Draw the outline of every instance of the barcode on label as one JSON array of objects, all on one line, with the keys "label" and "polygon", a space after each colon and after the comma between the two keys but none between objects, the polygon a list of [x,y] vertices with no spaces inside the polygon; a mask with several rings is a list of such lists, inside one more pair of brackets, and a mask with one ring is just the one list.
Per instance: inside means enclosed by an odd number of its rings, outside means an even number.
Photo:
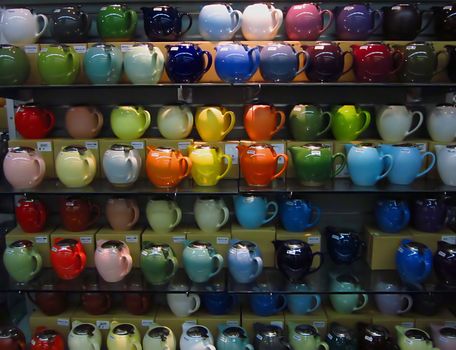
[{"label": "barcode on label", "polygon": [[96,327],[101,330],[108,330],[110,327],[110,322],[106,320],[97,320],[96,323]]},{"label": "barcode on label", "polygon": [[131,49],[132,45],[130,44],[121,44],[121,52],[127,52]]},{"label": "barcode on label", "polygon": [[456,236],[454,235],[445,235],[441,237],[441,240],[446,242],[450,244],[456,244]]},{"label": "barcode on label", "polygon": [[319,237],[308,237],[307,242],[308,244],[313,245],[321,244],[321,238]]},{"label": "barcode on label", "polygon": [[74,48],[77,53],[86,53],[87,49],[87,46],[85,45],[73,45]]},{"label": "barcode on label", "polygon": [[131,146],[136,149],[144,149],[144,142],[142,141],[133,141],[132,143],[131,141]]},{"label": "barcode on label", "polygon": [[42,47],[40,51],[41,52],[47,52],[48,50],[48,48],[46,47]]},{"label": "barcode on label", "polygon": [[91,149],[98,149],[98,141],[86,141],[85,144],[86,148]]},{"label": "barcode on label", "polygon": [[[226,145],[225,143],[225,148],[224,153],[232,157],[232,164],[238,164],[238,151],[237,146],[236,144],[228,143]],[[227,160],[225,158],[225,164],[227,164]]]},{"label": "barcode on label", "polygon": [[80,242],[83,244],[92,244],[92,237],[88,236],[86,237],[80,237]]},{"label": "barcode on label", "polygon": [[128,243],[137,243],[138,241],[138,235],[126,235],[125,237],[125,241]]},{"label": "barcode on label", "polygon": [[175,51],[179,50],[179,47],[175,46],[174,46],[170,48],[170,51]]},{"label": "barcode on label", "polygon": [[325,328],[326,326],[326,322],[324,321],[314,321],[313,324],[314,327],[317,328]]},{"label": "barcode on label", "polygon": [[225,245],[229,244],[229,237],[217,237],[216,241],[218,245],[219,244]]},{"label": "barcode on label", "polygon": [[400,324],[404,327],[411,328],[415,326],[415,323],[413,322],[403,322]]},{"label": "barcode on label", "polygon": [[189,141],[184,141],[182,142],[178,142],[178,149],[181,150],[187,150],[187,149],[191,144],[191,142]]},{"label": "barcode on label", "polygon": [[25,53],[31,54],[36,53],[38,53],[38,45],[28,45],[24,46],[24,49]]},{"label": "barcode on label", "polygon": [[321,151],[317,150],[312,150],[311,153],[312,154],[310,155],[321,156]]},{"label": "barcode on label", "polygon": [[50,142],[37,142],[36,145],[38,147],[36,147],[39,152],[52,152],[52,143]]},{"label": "barcode on label", "polygon": [[35,238],[35,242],[38,244],[47,244],[48,242],[48,237],[46,236],[36,236]]},{"label": "barcode on label", "polygon": [[149,327],[155,322],[152,320],[141,320],[141,325],[144,327]]},{"label": "barcode on label", "polygon": [[183,243],[185,240],[185,236],[173,236],[173,242],[176,243]]},{"label": "barcode on label", "polygon": [[57,325],[62,326],[69,326],[70,322],[70,320],[68,319],[57,319]]}]

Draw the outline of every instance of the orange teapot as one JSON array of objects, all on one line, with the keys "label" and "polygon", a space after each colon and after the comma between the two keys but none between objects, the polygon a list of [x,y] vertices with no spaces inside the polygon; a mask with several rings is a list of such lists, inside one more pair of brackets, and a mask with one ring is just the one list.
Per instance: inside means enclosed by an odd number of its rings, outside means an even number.
[{"label": "orange teapot", "polygon": [[149,180],[157,187],[166,188],[175,187],[185,178],[189,175],[192,167],[191,160],[187,157],[183,156],[181,152],[172,148],[164,147],[159,147],[147,146],[148,152],[146,162],[146,170]]},{"label": "orange teapot", "polygon": [[[267,186],[275,179],[281,176],[287,168],[288,160],[288,156],[285,154],[277,154],[272,145],[266,144],[253,144],[249,145],[241,144],[237,146],[239,151],[240,165],[241,171],[248,185],[253,186]],[[284,161],[283,167],[277,172],[278,159],[283,157]]]},{"label": "orange teapot", "polygon": [[250,105],[246,107],[244,115],[244,125],[249,138],[254,141],[266,141],[271,139],[276,133],[282,129],[285,123],[286,119],[284,112],[277,110],[274,106],[268,105]]}]

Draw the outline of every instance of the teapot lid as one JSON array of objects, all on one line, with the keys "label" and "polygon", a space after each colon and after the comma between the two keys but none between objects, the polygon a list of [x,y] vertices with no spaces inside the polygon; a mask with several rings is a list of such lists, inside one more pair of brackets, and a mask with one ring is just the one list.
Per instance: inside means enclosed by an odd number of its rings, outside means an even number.
[{"label": "teapot lid", "polygon": [[294,240],[288,240],[283,243],[289,248],[292,249],[296,249],[301,248],[307,244],[301,240],[297,240],[293,239]]},{"label": "teapot lid", "polygon": [[247,250],[252,251],[256,248],[256,244],[250,241],[247,241],[243,240],[238,242],[237,242],[232,246],[236,249],[249,249]]},{"label": "teapot lid", "polygon": [[372,324],[374,325],[369,325],[365,328],[366,332],[368,332],[371,337],[385,338],[389,338],[390,336],[388,329],[380,325],[378,325]]},{"label": "teapot lid", "polygon": [[450,327],[445,327],[441,329],[440,330],[440,335],[447,338],[456,338],[456,328]]},{"label": "teapot lid", "polygon": [[78,241],[74,239],[66,238],[68,239],[62,239],[56,242],[55,241],[55,245],[59,246],[60,247],[73,247],[77,245],[78,243]]},{"label": "teapot lid", "polygon": [[273,146],[269,144],[259,143],[254,143],[256,144],[251,144],[247,146],[251,148],[264,149],[273,149]]},{"label": "teapot lid", "polygon": [[18,328],[14,327],[6,326],[8,327],[1,327],[0,330],[0,338],[16,338],[23,335],[22,334],[22,333]]},{"label": "teapot lid", "polygon": [[454,144],[450,144],[452,145],[446,145],[446,148],[451,149],[455,149],[456,147],[456,145]]},{"label": "teapot lid", "polygon": [[110,150],[117,151],[129,152],[130,151],[134,149],[134,147],[130,145],[124,144],[113,144],[110,148]]},{"label": "teapot lid", "polygon": [[422,253],[424,251],[428,249],[428,247],[424,244],[419,242],[413,241],[412,241],[405,243],[405,245],[406,247],[411,249],[415,251],[418,251]]},{"label": "teapot lid", "polygon": [[165,243],[150,242],[145,245],[144,249],[152,249],[161,250],[168,249],[170,248],[169,244]]},{"label": "teapot lid", "polygon": [[186,332],[189,337],[196,338],[208,338],[209,336],[208,330],[205,327],[197,325],[195,326],[193,326],[186,331],[188,332]]},{"label": "teapot lid", "polygon": [[371,148],[378,148],[378,146],[372,143],[367,142],[363,142],[361,143],[353,145],[358,148],[368,147]]},{"label": "teapot lid", "polygon": [[17,146],[19,147],[14,147],[9,149],[9,152],[14,153],[26,153],[31,154],[35,152],[35,149],[31,147],[23,146]]},{"label": "teapot lid", "polygon": [[329,148],[330,146],[325,144],[319,143],[309,143],[301,146],[297,146],[300,147],[312,149]]},{"label": "teapot lid", "polygon": [[148,331],[148,336],[152,338],[159,338],[163,341],[166,341],[167,337],[169,337],[170,333],[170,331],[168,328],[161,326],[157,326]]},{"label": "teapot lid", "polygon": [[93,336],[94,331],[95,333],[95,327],[92,325],[87,323],[83,323],[78,325],[73,329],[73,333],[77,335],[86,335]]},{"label": "teapot lid", "polygon": [[350,274],[341,274],[336,277],[336,280],[341,283],[348,283],[355,284],[359,283],[358,279],[354,276]]},{"label": "teapot lid", "polygon": [[32,241],[26,240],[18,240],[14,242],[10,245],[10,247],[15,248],[32,248],[33,246],[33,245]]},{"label": "teapot lid", "polygon": [[88,150],[87,147],[79,145],[70,145],[65,147],[61,150],[64,152],[77,152],[81,155],[83,155]]},{"label": "teapot lid", "polygon": [[261,330],[260,328],[259,334],[264,337],[270,337],[268,338],[277,337],[281,337],[283,334],[282,330],[279,326],[273,325],[264,325],[264,328],[263,326]]},{"label": "teapot lid", "polygon": [[405,336],[408,338],[416,340],[429,341],[430,339],[428,335],[423,331],[419,329],[417,329],[413,328],[415,329],[410,329],[405,332]]},{"label": "teapot lid", "polygon": [[300,324],[295,327],[295,332],[300,335],[307,336],[317,336],[318,334],[318,332],[314,326],[305,324]]},{"label": "teapot lid", "polygon": [[417,145],[416,144],[408,143],[400,143],[398,144],[394,144],[391,146],[396,147],[412,147],[417,148]]},{"label": "teapot lid", "polygon": [[115,47],[114,45],[102,42],[97,42],[99,43],[95,43],[91,46],[94,47],[98,47],[107,49],[111,49]]},{"label": "teapot lid", "polygon": [[113,330],[113,333],[117,335],[121,335],[123,336],[133,334],[135,333],[135,329],[133,325],[125,323],[126,324],[120,324],[116,326]]},{"label": "teapot lid", "polygon": [[212,247],[212,245],[210,242],[198,240],[197,240],[190,242],[189,247],[194,248],[203,249],[207,249]]},{"label": "teapot lid", "polygon": [[195,147],[193,148],[198,149],[213,149],[218,150],[219,148],[217,146],[205,144],[198,144],[193,146]]},{"label": "teapot lid", "polygon": [[122,241],[116,240],[109,240],[105,242],[100,246],[103,248],[114,248],[118,250],[122,249],[124,247],[124,243]]},{"label": "teapot lid", "polygon": [[164,152],[168,152],[170,153],[176,151],[173,148],[164,146],[160,146],[156,148],[154,148],[158,151]]},{"label": "teapot lid", "polygon": [[228,337],[241,338],[246,338],[246,335],[244,330],[240,327],[239,327],[234,326],[226,328],[223,332],[223,336],[224,335]]},{"label": "teapot lid", "polygon": [[341,337],[346,338],[350,341],[353,337],[353,335],[351,331],[347,328],[339,324],[333,324],[331,328],[331,334],[332,332],[335,336],[340,338]]},{"label": "teapot lid", "polygon": [[57,337],[58,333],[54,330],[50,329],[46,329],[40,332],[36,335],[39,340],[44,341],[50,341]]}]

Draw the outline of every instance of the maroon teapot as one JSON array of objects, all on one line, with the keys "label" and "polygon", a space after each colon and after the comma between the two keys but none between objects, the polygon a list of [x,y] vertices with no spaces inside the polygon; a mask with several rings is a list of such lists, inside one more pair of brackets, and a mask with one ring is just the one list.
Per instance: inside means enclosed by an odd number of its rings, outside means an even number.
[{"label": "maroon teapot", "polygon": [[25,337],[23,333],[19,328],[11,326],[0,327],[0,350],[27,350]]},{"label": "maroon teapot", "polygon": [[54,285],[50,285],[48,286],[44,286],[45,291],[37,292],[35,293],[34,297],[28,294],[29,299],[45,314],[48,316],[53,316],[58,315],[64,312],[68,307],[67,293],[61,292],[57,292]]},{"label": "maroon teapot", "polygon": [[105,314],[110,310],[111,306],[111,297],[109,293],[98,292],[94,290],[99,287],[95,284],[91,284],[93,285],[84,286],[85,292],[81,294],[81,304],[83,308],[88,314],[95,315]]},{"label": "maroon teapot", "polygon": [[151,306],[151,302],[149,294],[138,292],[128,292],[130,293],[125,293],[124,297],[124,301],[125,307],[128,312],[133,315],[142,315],[148,312]]}]

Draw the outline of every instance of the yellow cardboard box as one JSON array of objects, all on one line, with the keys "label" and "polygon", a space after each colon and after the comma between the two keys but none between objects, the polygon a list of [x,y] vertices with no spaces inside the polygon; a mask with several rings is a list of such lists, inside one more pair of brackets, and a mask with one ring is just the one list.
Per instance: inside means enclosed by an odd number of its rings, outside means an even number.
[{"label": "yellow cardboard box", "polygon": [[51,267],[50,256],[50,235],[54,228],[46,228],[45,232],[35,233],[26,233],[18,226],[5,235],[5,241],[6,245],[12,244],[14,242],[18,240],[27,240],[32,241],[35,248],[38,251],[42,258],[43,267]]},{"label": "yellow cardboard box", "polygon": [[16,139],[8,141],[9,147],[20,147],[20,146],[33,148],[40,153],[46,165],[45,178],[56,178],[54,157],[53,149],[55,148],[53,144],[53,140],[51,139],[28,140],[24,139]]},{"label": "yellow cardboard box", "polygon": [[104,227],[96,233],[96,241],[103,240],[116,240],[123,241],[129,248],[133,261],[133,267],[140,267],[141,240],[142,228],[138,228],[128,231],[123,232],[115,231],[108,227]]},{"label": "yellow cardboard box", "polygon": [[[299,233],[286,231],[282,229],[277,229],[276,234],[276,240],[292,240],[294,239],[301,240],[309,244],[311,248],[313,253],[317,252],[321,252],[321,235],[319,230],[311,230],[304,232]],[[319,258],[315,258],[312,263],[312,267],[316,267],[319,266],[321,262]]]},{"label": "yellow cardboard box", "polygon": [[262,256],[263,262],[265,267],[274,267],[275,261],[275,251],[273,243],[276,237],[276,231],[275,226],[271,225],[266,225],[256,229],[246,229],[242,227],[237,223],[233,223],[231,229],[231,233],[232,239],[245,240],[251,241],[255,243],[260,250]]},{"label": "yellow cardboard box", "polygon": [[71,329],[72,316],[74,312],[74,308],[71,308],[58,315],[54,316],[48,316],[43,313],[39,310],[36,310],[32,312],[29,319],[29,324],[32,335],[38,327],[44,327],[52,329],[58,332],[66,339]]},{"label": "yellow cardboard box", "polygon": [[412,233],[407,229],[404,230],[398,233],[385,233],[373,226],[367,226],[363,231],[363,239],[366,243],[367,247],[365,250],[365,258],[372,270],[392,270],[396,269],[395,256],[400,243],[404,239],[412,239]]},{"label": "yellow cardboard box", "polygon": [[[247,146],[253,144],[267,144],[272,145],[274,149],[277,154],[287,154],[287,150],[286,149],[287,144],[285,140],[274,140],[257,142],[253,141],[246,140],[242,140],[238,143],[241,145],[245,145]],[[277,172],[281,170],[284,165],[285,162],[282,156],[278,159],[277,166]],[[240,178],[244,178],[244,174],[242,172],[242,168],[240,168]],[[285,178],[286,176],[286,170],[281,176],[280,178]]]},{"label": "yellow cardboard box", "polygon": [[445,241],[452,244],[456,244],[456,233],[448,228],[444,228],[438,232],[432,233],[420,231],[414,229],[410,229],[411,234],[413,240],[426,245],[431,249],[434,254],[437,249],[437,244],[439,240]]},{"label": "yellow cardboard box", "polygon": [[334,141],[328,140],[305,141],[296,141],[288,140],[287,142],[286,140],[286,144],[288,159],[288,164],[286,177],[289,178],[295,178],[296,176],[294,168],[293,159],[293,158],[290,151],[289,150],[290,147],[297,146],[301,146],[309,144],[321,143],[325,146],[329,146],[333,152],[334,146]]},{"label": "yellow cardboard box", "polygon": [[[285,317],[283,311],[275,315],[269,316],[259,316],[253,313],[247,308],[245,306],[242,310],[242,326],[246,331],[252,343],[254,339],[255,333],[253,325],[258,322],[260,322],[263,324],[270,324],[278,326],[284,329],[285,327]],[[285,330],[284,333],[285,335]]]},{"label": "yellow cardboard box", "polygon": [[94,261],[95,245],[95,235],[99,228],[94,228],[90,229],[80,232],[74,232],[66,230],[60,227],[53,231],[50,237],[51,243],[50,241],[51,246],[52,246],[56,238],[65,238],[74,239],[80,241],[85,251],[87,259],[86,262],[86,267],[95,267]]},{"label": "yellow cardboard box", "polygon": [[196,240],[205,241],[211,243],[217,252],[222,255],[226,262],[227,261],[228,253],[230,247],[231,235],[231,230],[228,224],[219,231],[215,233],[206,233],[195,227],[188,228],[187,233],[187,240],[192,241]]},{"label": "yellow cardboard box", "polygon": [[286,325],[289,329],[289,326],[289,322],[293,322],[299,324],[308,324],[312,325],[317,329],[319,333],[322,338],[326,336],[328,329],[328,319],[323,307],[321,307],[311,314],[301,315],[297,315],[293,314],[288,311],[286,311],[284,315]]},{"label": "yellow cardboard box", "polygon": [[97,139],[53,139],[54,147],[54,157],[55,161],[62,148],[65,147],[75,145],[83,146],[90,150],[94,156],[96,161],[96,169],[97,169],[95,178],[99,178],[101,175],[101,169],[102,165],[100,161],[99,143]]},{"label": "yellow cardboard box", "polygon": [[179,263],[179,267],[183,268],[183,259],[182,255],[184,247],[184,242],[187,236],[187,229],[184,227],[178,226],[180,227],[175,228],[172,232],[163,234],[154,232],[153,230],[149,228],[145,230],[142,234],[142,244],[143,248],[147,242],[164,243],[168,244],[173,250],[177,258]]}]

